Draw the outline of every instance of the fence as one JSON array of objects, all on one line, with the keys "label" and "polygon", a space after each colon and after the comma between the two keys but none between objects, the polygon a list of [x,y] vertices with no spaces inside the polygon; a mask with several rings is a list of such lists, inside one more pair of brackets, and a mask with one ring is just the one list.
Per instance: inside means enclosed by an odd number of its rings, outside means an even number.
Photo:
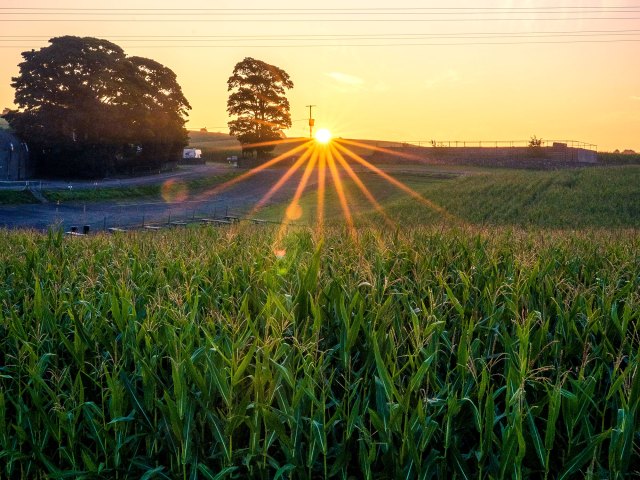
[{"label": "fence", "polygon": [[[281,222],[259,218],[259,214],[251,215],[251,211],[233,205],[223,200],[204,200],[202,201],[188,201],[171,203],[157,202],[110,205],[78,205],[52,204],[48,205],[50,214],[45,216],[39,214],[35,219],[16,219],[15,225],[7,224],[8,227],[25,227],[46,230],[52,227],[75,233],[86,232],[111,232],[135,229],[159,230],[163,228],[183,227],[192,224],[211,224],[217,226],[222,226],[243,221],[250,221],[256,224],[281,224]],[[301,223],[295,223],[291,226],[305,226]]]},{"label": "fence", "polygon": [[[399,148],[408,146],[429,147],[433,147],[437,148],[444,147],[449,148],[462,147],[485,148],[529,147],[531,140],[427,140],[416,140],[414,141],[390,142],[381,142],[376,146],[382,146],[394,148]],[[551,147],[555,144],[563,144],[571,148],[579,148],[596,151],[598,145],[576,140],[546,140],[540,139],[541,142],[540,147]]]},{"label": "fence", "polygon": [[18,181],[0,181],[0,190],[12,190],[16,191],[20,190],[33,189],[40,191],[42,190],[42,181],[38,180],[34,181],[24,180]]}]

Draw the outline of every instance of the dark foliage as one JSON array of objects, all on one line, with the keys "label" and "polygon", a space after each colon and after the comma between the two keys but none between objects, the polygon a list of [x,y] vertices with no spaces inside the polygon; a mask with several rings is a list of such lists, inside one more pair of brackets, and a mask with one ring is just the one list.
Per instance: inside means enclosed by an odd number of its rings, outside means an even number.
[{"label": "dark foliage", "polygon": [[285,96],[285,89],[293,88],[293,83],[285,71],[277,67],[255,59],[248,57],[236,64],[232,75],[228,80],[228,90],[232,92],[228,98],[227,111],[230,115],[238,117],[229,123],[230,134],[237,137],[243,147],[243,153],[250,152],[256,152],[260,156],[274,150],[274,145],[266,145],[254,146],[254,144],[268,142],[280,139],[282,134],[282,130],[291,126],[291,120],[288,101]]},{"label": "dark foliage", "polygon": [[128,57],[120,47],[108,41],[89,37],[64,36],[51,39],[48,47],[21,53],[25,61],[20,64],[19,75],[12,79],[18,110],[10,112],[4,116],[17,134],[27,141],[42,174],[57,176],[102,176],[114,172],[150,169],[179,159],[182,148],[187,144],[187,133],[184,124],[190,106],[177,82],[174,72],[154,60],[138,57]]}]

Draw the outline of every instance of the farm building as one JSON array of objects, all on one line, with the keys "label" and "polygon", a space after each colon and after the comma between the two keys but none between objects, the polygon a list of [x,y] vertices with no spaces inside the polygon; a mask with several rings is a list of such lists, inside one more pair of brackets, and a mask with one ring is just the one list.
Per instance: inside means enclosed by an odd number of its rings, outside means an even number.
[{"label": "farm building", "polygon": [[29,178],[33,173],[33,167],[29,159],[29,154],[27,145],[14,135],[5,130],[0,130],[0,180],[23,180]]}]

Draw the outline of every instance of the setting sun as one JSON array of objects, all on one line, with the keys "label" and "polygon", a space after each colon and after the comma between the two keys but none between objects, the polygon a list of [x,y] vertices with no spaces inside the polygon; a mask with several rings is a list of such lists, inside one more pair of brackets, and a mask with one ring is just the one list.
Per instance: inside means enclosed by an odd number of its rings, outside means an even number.
[{"label": "setting sun", "polygon": [[330,131],[326,129],[320,129],[316,132],[315,137],[316,141],[322,144],[328,144],[330,141],[332,137]]}]

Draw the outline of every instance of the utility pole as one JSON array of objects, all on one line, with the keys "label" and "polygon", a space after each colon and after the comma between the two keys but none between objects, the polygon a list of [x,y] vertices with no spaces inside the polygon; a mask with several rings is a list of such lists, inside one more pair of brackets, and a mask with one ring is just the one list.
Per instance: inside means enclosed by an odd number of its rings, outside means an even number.
[{"label": "utility pole", "polygon": [[310,108],[309,109],[309,137],[312,138],[313,138],[313,129],[315,122],[315,121],[312,117],[312,108],[316,106],[317,105],[307,105],[306,107]]}]

